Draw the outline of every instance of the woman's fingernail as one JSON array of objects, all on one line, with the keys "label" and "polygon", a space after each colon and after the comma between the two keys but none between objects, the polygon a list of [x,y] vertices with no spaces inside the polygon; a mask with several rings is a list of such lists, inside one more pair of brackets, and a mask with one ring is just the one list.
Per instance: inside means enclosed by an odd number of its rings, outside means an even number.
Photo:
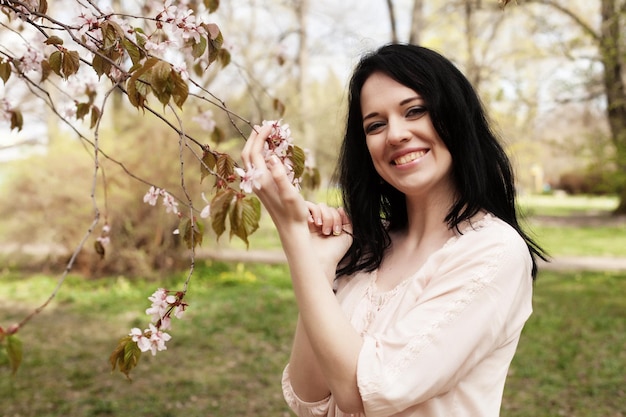
[{"label": "woman's fingernail", "polygon": [[341,226],[337,225],[334,227],[333,234],[336,236],[340,235],[342,231]]},{"label": "woman's fingernail", "polygon": [[270,165],[276,165],[281,162],[280,161],[278,157],[274,154],[272,154],[269,159],[269,161],[268,161]]}]

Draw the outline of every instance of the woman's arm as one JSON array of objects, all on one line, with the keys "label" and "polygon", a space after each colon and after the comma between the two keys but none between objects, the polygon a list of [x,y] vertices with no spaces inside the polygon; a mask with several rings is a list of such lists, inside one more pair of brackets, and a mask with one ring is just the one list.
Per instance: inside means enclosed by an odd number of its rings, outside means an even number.
[{"label": "woman's arm", "polygon": [[[248,169],[252,167],[262,173],[258,179],[261,187],[255,191],[276,225],[289,265],[295,295],[300,312],[299,325],[296,333],[290,366],[290,375],[297,375],[293,381],[294,391],[305,400],[320,400],[331,391],[340,409],[346,412],[360,412],[363,407],[356,381],[357,362],[363,339],[355,330],[339,305],[332,288],[332,282],[337,264],[351,244],[351,237],[346,232],[336,236],[324,236],[324,228],[318,233],[311,233],[309,218],[311,213],[305,201],[296,188],[290,183],[285,169],[275,156],[266,162],[262,156],[263,146],[272,126],[266,126],[252,133],[242,153],[242,158]],[[348,228],[350,224],[344,214],[342,220]]]}]

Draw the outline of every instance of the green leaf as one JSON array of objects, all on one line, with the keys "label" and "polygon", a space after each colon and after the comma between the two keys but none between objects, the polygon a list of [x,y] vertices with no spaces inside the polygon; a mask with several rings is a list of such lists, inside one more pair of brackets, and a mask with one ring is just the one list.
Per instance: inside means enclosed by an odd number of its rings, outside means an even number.
[{"label": "green leaf", "polygon": [[49,45],[63,45],[64,42],[62,38],[52,35],[54,36],[51,36],[44,41],[44,44]]},{"label": "green leaf", "polygon": [[258,229],[261,212],[261,205],[259,199],[253,196],[243,198],[238,197],[230,213],[230,235],[232,239],[233,234],[241,239],[249,246],[248,237]]},{"label": "green leaf", "polygon": [[82,120],[89,112],[90,111],[90,107],[89,103],[78,103],[76,106],[76,117],[78,120]]},{"label": "green leaf", "polygon": [[90,129],[92,129],[96,126],[99,119],[100,119],[101,115],[100,109],[96,106],[92,106],[91,109],[91,118]]},{"label": "green leaf", "polygon": [[295,178],[300,178],[304,171],[305,160],[306,156],[304,152],[300,147],[296,146],[291,146],[289,149],[288,154],[293,164],[294,174]]},{"label": "green leaf", "polygon": [[218,191],[212,200],[210,206],[211,204],[212,229],[216,233],[218,241],[226,228],[226,220],[236,194],[232,189],[226,188]]},{"label": "green leaf", "polygon": [[278,116],[283,116],[285,112],[286,108],[286,107],[282,101],[277,98],[274,98],[273,103],[273,109],[280,115]]},{"label": "green leaf", "polygon": [[127,52],[133,64],[134,65],[138,64],[144,56],[144,53],[132,42],[129,39],[125,38],[122,41],[122,43],[124,48]]},{"label": "green leaf", "polygon": [[316,168],[307,168],[304,173],[301,179],[300,183],[303,189],[314,190],[320,187],[321,183],[321,176],[319,170]]},{"label": "green leaf", "polygon": [[172,69],[171,64],[161,60],[160,60],[152,66],[150,72],[149,81],[151,85],[153,92],[157,95],[163,93],[170,93],[168,86]]},{"label": "green leaf", "polygon": [[231,60],[231,55],[229,51],[226,49],[222,48],[219,50],[218,59],[221,64],[223,68],[230,64]]},{"label": "green leaf", "polygon": [[101,29],[103,37],[103,45],[104,49],[108,49],[115,46],[122,41],[125,37],[124,30],[116,23],[110,20],[107,20],[101,24]]},{"label": "green leaf", "polygon": [[201,165],[200,169],[201,173],[201,177],[200,181],[201,183],[206,176],[212,175],[212,171],[216,167],[217,160],[214,154],[209,150],[205,150],[202,157]]},{"label": "green leaf", "polygon": [[188,97],[189,91],[188,85],[183,79],[179,73],[172,71],[171,76],[171,80],[173,85],[172,92],[172,96],[176,105],[181,108]]},{"label": "green leaf", "polygon": [[204,37],[200,37],[200,41],[198,42],[194,42],[192,49],[192,55],[194,58],[198,58],[202,56],[205,52],[207,47],[207,41]]},{"label": "green leaf", "polygon": [[61,76],[61,69],[62,59],[63,61],[62,53],[59,51],[54,51],[50,56],[48,60],[50,67],[57,75]]},{"label": "green leaf", "polygon": [[109,358],[109,363],[111,364],[113,372],[117,368],[130,380],[129,374],[132,369],[137,366],[141,355],[141,352],[137,345],[137,343],[133,341],[131,336],[127,336],[121,339]]},{"label": "green leaf", "polygon": [[205,6],[209,13],[213,13],[214,12],[218,9],[219,5],[219,0],[203,0],[203,2]]},{"label": "green leaf", "polygon": [[42,74],[40,82],[44,82],[49,76],[52,71],[50,64],[47,60],[43,60],[41,63],[41,74]]},{"label": "green leaf", "polygon": [[12,374],[15,375],[22,361],[23,357],[23,346],[21,341],[15,333],[6,337],[6,349],[10,364]]},{"label": "green leaf", "polygon": [[105,55],[105,51],[99,50],[94,56],[92,60],[92,66],[95,71],[99,77],[104,74],[108,74],[111,68],[111,64],[101,55]]},{"label": "green leaf", "polygon": [[155,58],[149,58],[141,67],[134,71],[132,76],[127,80],[127,92],[130,103],[137,108],[143,108],[150,88],[147,80],[146,73],[155,65],[160,61]]}]

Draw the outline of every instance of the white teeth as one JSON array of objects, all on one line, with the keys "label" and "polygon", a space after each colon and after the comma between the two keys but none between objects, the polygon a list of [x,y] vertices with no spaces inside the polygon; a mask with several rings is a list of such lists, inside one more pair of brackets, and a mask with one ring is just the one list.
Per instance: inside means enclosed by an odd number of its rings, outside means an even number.
[{"label": "white teeth", "polygon": [[426,154],[426,150],[421,150],[423,151],[418,151],[409,153],[402,156],[398,158],[393,161],[395,165],[401,165],[406,164],[420,158]]}]

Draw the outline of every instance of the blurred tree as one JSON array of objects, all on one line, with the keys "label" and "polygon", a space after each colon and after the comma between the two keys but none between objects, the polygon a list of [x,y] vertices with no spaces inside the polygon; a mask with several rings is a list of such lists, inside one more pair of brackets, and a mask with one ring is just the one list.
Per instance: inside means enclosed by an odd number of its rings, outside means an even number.
[{"label": "blurred tree", "polygon": [[[600,80],[605,100],[605,109],[612,143],[614,147],[614,163],[613,188],[619,195],[619,204],[615,211],[616,214],[626,214],[626,90],[624,78],[626,77],[626,0],[597,0],[592,3],[587,2],[583,10],[578,2],[555,0],[528,0],[524,3],[539,5],[543,9],[534,8],[536,19],[545,20],[545,8],[567,18],[579,31],[582,36],[568,43],[567,48],[561,50],[567,55],[582,54],[588,58],[589,44],[595,48],[595,55],[592,59],[601,64]],[[593,14],[583,14],[589,7],[593,7]],[[549,31],[562,30],[551,25]],[[596,98],[591,93],[589,98]],[[595,84],[590,81],[590,87]]]}]

